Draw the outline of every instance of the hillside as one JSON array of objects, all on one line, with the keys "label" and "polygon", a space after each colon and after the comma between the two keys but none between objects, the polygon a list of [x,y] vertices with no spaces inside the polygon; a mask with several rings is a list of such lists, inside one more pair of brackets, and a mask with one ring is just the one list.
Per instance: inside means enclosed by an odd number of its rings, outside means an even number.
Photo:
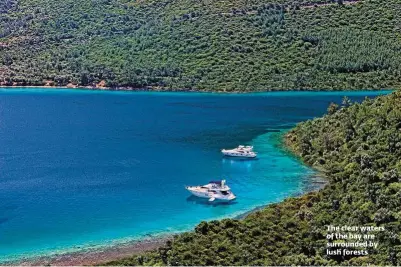
[{"label": "hillside", "polygon": [[128,86],[134,88],[212,90],[227,91],[292,90],[327,89],[369,89],[392,88],[401,86],[401,53],[400,26],[401,10],[399,1],[361,0],[229,0],[162,0],[158,1],[144,0],[66,0],[62,1],[34,0],[0,0],[0,79],[2,85],[68,85],[91,86],[98,83],[110,87]]},{"label": "hillside", "polygon": [[[352,104],[345,98],[342,108],[332,104],[328,109],[329,115],[299,124],[285,136],[286,142],[297,155],[306,163],[326,171],[329,183],[324,189],[301,197],[288,199],[282,203],[270,205],[264,209],[251,214],[243,220],[226,219],[221,221],[202,222],[193,231],[176,236],[173,241],[156,251],[109,263],[117,265],[271,265],[341,265],[349,266],[370,265],[401,265],[401,149],[401,93],[397,92],[390,95],[366,100],[361,104]],[[368,255],[360,256],[326,256],[326,243],[327,225],[342,226],[365,226],[384,227],[385,231],[374,232],[376,240],[379,244],[377,248],[367,248]]]}]

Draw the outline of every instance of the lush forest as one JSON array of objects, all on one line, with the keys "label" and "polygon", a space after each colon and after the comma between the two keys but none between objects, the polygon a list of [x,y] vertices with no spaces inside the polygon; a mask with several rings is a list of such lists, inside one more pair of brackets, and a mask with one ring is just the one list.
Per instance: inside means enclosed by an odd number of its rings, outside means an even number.
[{"label": "lush forest", "polygon": [[97,84],[110,87],[146,88],[164,90],[210,90],[227,91],[364,89],[394,88],[401,85],[401,51],[400,28],[401,8],[398,0],[224,0],[80,0],[51,1],[47,0],[0,0],[0,84],[5,85],[53,85],[92,86]]},{"label": "lush forest", "polygon": [[[345,98],[342,106],[333,104],[328,107],[328,114],[320,118],[301,123],[287,133],[284,139],[288,147],[306,163],[326,172],[328,183],[324,189],[296,198],[291,198],[281,203],[271,205],[240,220],[225,219],[220,221],[202,222],[193,231],[178,235],[174,239],[158,250],[109,263],[119,265],[288,265],[344,265],[349,266],[370,265],[401,265],[401,91],[390,95],[366,100],[362,103],[350,103],[349,99]],[[367,226],[384,227],[385,231],[375,232],[376,240],[380,245],[376,248],[368,248],[368,255],[360,256],[326,256],[326,243],[327,225],[344,226]]]}]

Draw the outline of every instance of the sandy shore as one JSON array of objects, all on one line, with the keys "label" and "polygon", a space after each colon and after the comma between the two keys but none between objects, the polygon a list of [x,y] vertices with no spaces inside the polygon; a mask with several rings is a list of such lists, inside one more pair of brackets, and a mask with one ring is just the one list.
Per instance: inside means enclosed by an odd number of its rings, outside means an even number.
[{"label": "sandy shore", "polygon": [[163,236],[165,237],[151,238],[139,241],[134,241],[103,248],[90,249],[74,252],[48,256],[44,256],[33,258],[29,258],[17,261],[2,263],[1,265],[26,266],[71,266],[94,265],[105,263],[110,261],[124,258],[147,251],[155,249],[164,245],[166,241],[172,239],[172,236]]}]

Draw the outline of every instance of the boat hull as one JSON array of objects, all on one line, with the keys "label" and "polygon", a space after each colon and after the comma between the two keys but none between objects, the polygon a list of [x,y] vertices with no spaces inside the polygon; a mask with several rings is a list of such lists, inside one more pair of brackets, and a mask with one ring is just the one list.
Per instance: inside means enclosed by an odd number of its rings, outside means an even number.
[{"label": "boat hull", "polygon": [[204,198],[211,198],[211,195],[207,192],[200,192],[189,189],[186,189],[191,192],[194,196]]},{"label": "boat hull", "polygon": [[231,157],[244,158],[255,158],[258,156],[255,154],[248,154],[244,153],[230,152],[222,151],[222,154],[227,157]]},{"label": "boat hull", "polygon": [[231,201],[237,198],[235,196],[234,194],[231,194],[226,197],[213,193],[205,191],[201,191],[195,190],[190,187],[186,187],[187,190],[193,194],[191,195],[197,196],[195,197],[210,199],[221,201]]}]

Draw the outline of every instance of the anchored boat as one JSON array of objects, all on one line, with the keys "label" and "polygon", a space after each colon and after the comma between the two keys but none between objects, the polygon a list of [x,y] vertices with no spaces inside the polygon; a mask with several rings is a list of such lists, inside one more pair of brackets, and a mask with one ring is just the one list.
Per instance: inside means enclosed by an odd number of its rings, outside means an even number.
[{"label": "anchored boat", "polygon": [[211,201],[219,200],[224,201],[230,201],[235,199],[237,197],[230,191],[230,187],[227,186],[225,180],[220,180],[222,181],[210,181],[209,184],[201,186],[187,186],[186,189],[192,193],[195,196],[203,198],[208,198],[210,202]]},{"label": "anchored boat", "polygon": [[253,146],[245,146],[241,145],[236,148],[232,149],[222,149],[221,152],[222,152],[224,156],[236,157],[247,158],[255,158],[257,157],[257,153],[253,151]]}]

